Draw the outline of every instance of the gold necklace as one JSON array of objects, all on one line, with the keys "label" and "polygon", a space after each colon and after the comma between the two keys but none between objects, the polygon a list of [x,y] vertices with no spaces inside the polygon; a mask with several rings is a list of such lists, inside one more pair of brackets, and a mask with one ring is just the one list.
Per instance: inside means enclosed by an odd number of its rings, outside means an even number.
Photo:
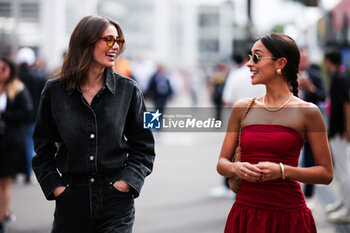
[{"label": "gold necklace", "polygon": [[288,104],[291,100],[293,96],[293,94],[291,94],[291,95],[286,102],[279,107],[275,108],[271,108],[266,106],[265,101],[265,94],[263,97],[263,105],[266,110],[271,112],[275,112],[280,110]]}]

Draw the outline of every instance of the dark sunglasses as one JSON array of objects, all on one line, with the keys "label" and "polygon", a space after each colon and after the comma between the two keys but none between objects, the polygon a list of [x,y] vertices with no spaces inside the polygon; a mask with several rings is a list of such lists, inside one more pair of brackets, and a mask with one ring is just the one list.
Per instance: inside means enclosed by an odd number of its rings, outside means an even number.
[{"label": "dark sunglasses", "polygon": [[107,46],[112,47],[113,47],[115,43],[117,43],[119,47],[123,47],[124,43],[125,43],[125,39],[119,38],[120,37],[114,38],[111,36],[105,36],[107,37],[99,38],[100,39],[101,39],[105,41]]},{"label": "dark sunglasses", "polygon": [[258,63],[260,59],[271,59],[275,60],[278,58],[274,57],[260,57],[259,55],[255,54],[253,55],[249,54],[249,61],[251,58],[256,65]]}]

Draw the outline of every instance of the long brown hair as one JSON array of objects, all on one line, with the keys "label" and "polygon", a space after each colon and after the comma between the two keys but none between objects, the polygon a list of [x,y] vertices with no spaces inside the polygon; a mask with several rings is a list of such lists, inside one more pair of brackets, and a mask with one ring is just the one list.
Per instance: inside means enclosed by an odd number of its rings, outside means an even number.
[{"label": "long brown hair", "polygon": [[292,87],[292,91],[295,96],[298,96],[298,87],[297,76],[299,71],[300,55],[299,49],[294,40],[290,37],[286,35],[277,33],[273,33],[264,36],[260,38],[261,41],[267,49],[271,52],[274,57],[279,58],[284,57],[287,59],[287,63],[282,72],[286,77],[288,84]]},{"label": "long brown hair", "polygon": [[[99,39],[106,28],[110,25],[112,25],[116,27],[118,34],[120,38],[124,39],[124,35],[120,25],[116,22],[106,17],[98,16],[87,16],[80,20],[80,21],[75,28],[70,38],[69,46],[63,62],[62,68],[59,74],[61,76],[61,80],[64,84],[67,90],[73,90],[77,84],[83,80],[86,76],[90,66],[93,62],[93,54],[94,46],[95,42]],[[119,56],[125,49],[125,43],[119,50],[117,56]]]}]

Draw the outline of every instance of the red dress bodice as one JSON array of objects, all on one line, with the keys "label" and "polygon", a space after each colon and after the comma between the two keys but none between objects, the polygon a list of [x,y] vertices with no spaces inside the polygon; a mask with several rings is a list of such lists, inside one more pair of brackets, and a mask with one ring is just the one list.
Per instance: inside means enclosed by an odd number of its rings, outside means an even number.
[{"label": "red dress bodice", "polygon": [[[242,132],[241,145],[241,162],[249,162],[253,164],[266,161],[278,163],[282,162],[283,164],[297,167],[301,150],[305,141],[300,134],[289,128],[277,125],[251,125],[244,128]],[[261,182],[250,182],[243,180],[236,199],[237,202],[252,206],[266,208],[295,208],[305,205],[305,201],[299,183],[293,180],[285,179],[287,180],[278,179],[276,180]]]}]

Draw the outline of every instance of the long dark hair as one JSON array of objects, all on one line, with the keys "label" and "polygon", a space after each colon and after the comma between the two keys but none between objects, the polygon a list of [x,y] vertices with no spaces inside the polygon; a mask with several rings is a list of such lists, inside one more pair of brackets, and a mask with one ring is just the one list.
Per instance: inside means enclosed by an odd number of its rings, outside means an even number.
[{"label": "long dark hair", "polygon": [[292,91],[295,96],[298,96],[298,84],[297,79],[299,70],[300,56],[299,49],[294,40],[290,37],[283,34],[273,33],[264,36],[260,38],[261,41],[267,49],[271,52],[274,57],[279,58],[283,57],[287,59],[287,65],[283,68],[282,73],[287,79],[288,84],[292,87]]},{"label": "long dark hair", "polygon": [[[124,35],[120,25],[116,22],[106,17],[98,16],[87,16],[80,20],[80,21],[75,28],[70,38],[69,46],[63,62],[62,68],[59,74],[61,76],[61,80],[64,84],[67,90],[73,90],[77,84],[83,80],[86,76],[90,66],[93,62],[93,54],[94,46],[95,42],[99,39],[106,28],[110,25],[112,25],[116,27],[118,34],[120,38],[124,39]],[[117,56],[119,56],[125,49],[125,45],[119,49]]]}]

